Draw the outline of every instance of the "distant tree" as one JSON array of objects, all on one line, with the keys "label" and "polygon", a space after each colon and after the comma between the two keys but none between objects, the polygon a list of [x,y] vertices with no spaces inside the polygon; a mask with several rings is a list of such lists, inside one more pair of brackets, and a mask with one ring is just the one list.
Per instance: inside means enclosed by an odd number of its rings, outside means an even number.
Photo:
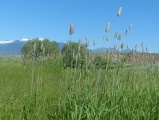
[{"label": "distant tree", "polygon": [[66,67],[78,67],[76,68],[82,67],[85,65],[83,64],[87,61],[85,61],[88,54],[88,52],[85,46],[85,45],[79,43],[73,42],[67,42],[69,43],[65,45],[62,50],[62,53],[64,65]]},{"label": "distant tree", "polygon": [[32,59],[36,60],[40,57],[52,56],[53,55],[58,55],[60,51],[58,47],[58,43],[54,42],[56,41],[51,42],[49,39],[45,39],[41,41],[38,39],[32,39],[34,40],[29,40],[22,48],[22,53],[24,57],[24,59]]}]

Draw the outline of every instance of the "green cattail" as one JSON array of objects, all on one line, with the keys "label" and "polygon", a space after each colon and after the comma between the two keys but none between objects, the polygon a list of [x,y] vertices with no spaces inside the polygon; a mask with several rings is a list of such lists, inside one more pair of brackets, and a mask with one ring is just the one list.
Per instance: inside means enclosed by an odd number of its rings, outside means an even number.
[{"label": "green cattail", "polygon": [[119,17],[121,13],[122,9],[122,7],[120,7],[117,13],[118,18]]},{"label": "green cattail", "polygon": [[70,35],[74,34],[74,27],[71,23],[70,25],[70,29],[69,33]]},{"label": "green cattail", "polygon": [[108,32],[109,31],[110,23],[109,21],[108,24],[106,26],[106,30],[104,31]]}]

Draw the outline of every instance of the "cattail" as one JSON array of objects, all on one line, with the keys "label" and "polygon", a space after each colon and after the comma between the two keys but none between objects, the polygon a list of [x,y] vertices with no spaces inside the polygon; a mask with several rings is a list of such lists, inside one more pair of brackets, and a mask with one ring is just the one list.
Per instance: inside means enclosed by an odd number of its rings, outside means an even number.
[{"label": "cattail", "polygon": [[94,46],[96,45],[96,41],[94,39],[94,44],[93,42]]},{"label": "cattail", "polygon": [[132,27],[132,23],[130,23],[129,27],[129,31]]},{"label": "cattail", "polygon": [[122,41],[121,48],[122,50],[124,47],[124,43]]},{"label": "cattail", "polygon": [[106,26],[106,30],[104,31],[108,32],[109,31],[110,23],[109,21],[108,24]]},{"label": "cattail", "polygon": [[108,35],[106,39],[107,42],[110,38],[110,35]]},{"label": "cattail", "polygon": [[120,33],[118,36],[118,40],[121,40],[122,35]]},{"label": "cattail", "polygon": [[148,49],[146,46],[146,51],[147,53]]},{"label": "cattail", "polygon": [[122,7],[120,7],[117,13],[118,18],[119,17],[121,13],[122,9]]},{"label": "cattail", "polygon": [[43,41],[41,44],[41,50],[43,50]]},{"label": "cattail", "polygon": [[74,32],[74,27],[71,23],[70,25],[70,29],[69,33],[71,36]]},{"label": "cattail", "polygon": [[86,34],[85,38],[87,42],[88,40],[88,36]]},{"label": "cattail", "polygon": [[80,52],[80,47],[81,49],[80,43],[78,47],[78,52]]}]

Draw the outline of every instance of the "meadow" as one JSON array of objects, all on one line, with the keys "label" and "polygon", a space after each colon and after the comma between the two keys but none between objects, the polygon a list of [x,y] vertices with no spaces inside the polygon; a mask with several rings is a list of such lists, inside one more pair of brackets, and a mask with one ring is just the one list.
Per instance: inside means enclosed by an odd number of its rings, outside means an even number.
[{"label": "meadow", "polygon": [[131,66],[124,66],[120,63],[113,65],[112,63],[106,64],[104,68],[100,67],[96,68],[88,68],[87,73],[85,69],[69,68],[64,68],[61,60],[52,59],[48,60],[34,61],[22,61],[20,57],[13,57],[9,58],[1,56],[0,59],[0,119],[3,120],[72,120],[115,120],[119,119],[124,120],[142,120],[140,119],[149,120],[155,120],[159,119],[159,68],[156,66],[147,65],[143,64],[134,64]]},{"label": "meadow", "polygon": [[[88,35],[86,37],[86,41],[85,48],[83,48],[83,52],[85,55],[79,52],[82,44],[75,46],[65,48],[66,54],[58,56],[50,56],[49,59],[44,56],[46,52],[48,52],[49,41],[47,41],[47,48],[42,41],[34,43],[32,41],[22,50],[26,50],[30,55],[26,54],[26,60],[24,60],[23,56],[14,56],[8,57],[4,56],[0,56],[0,120],[159,120],[159,66],[154,64],[154,58],[149,54],[144,52],[144,47],[143,42],[141,46],[143,49],[142,53],[136,53],[137,49],[137,44],[131,53],[121,53],[116,51],[116,46],[114,46],[114,52],[108,51],[103,54],[95,53],[97,54],[88,53],[87,49],[89,45]],[[74,27],[71,23],[69,33],[72,41],[72,34],[74,34]],[[114,36],[115,39],[120,40],[122,36],[121,33],[116,32]],[[107,23],[105,32],[109,32],[110,22]],[[122,9],[120,6],[117,16],[119,17]],[[111,35],[107,35],[104,40],[108,41]],[[128,30],[126,30],[126,36],[128,31],[133,27],[131,23]],[[121,44],[121,49],[124,49],[124,43]],[[63,59],[67,63],[70,63],[64,65]],[[84,57],[79,61],[80,56]],[[52,44],[52,45],[57,46],[57,44]],[[32,58],[33,55],[36,59]],[[94,40],[94,46],[96,43]],[[41,57],[39,59],[35,57]]]}]

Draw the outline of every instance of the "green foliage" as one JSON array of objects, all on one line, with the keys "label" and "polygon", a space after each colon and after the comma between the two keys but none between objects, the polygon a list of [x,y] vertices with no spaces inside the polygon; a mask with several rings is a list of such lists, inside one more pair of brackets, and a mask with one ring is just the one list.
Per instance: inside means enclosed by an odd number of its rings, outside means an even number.
[{"label": "green foliage", "polygon": [[74,42],[70,42],[64,46],[62,50],[63,60],[65,68],[66,67],[72,67],[70,68],[74,67],[72,68],[78,67],[76,68],[83,67],[85,63],[88,56],[88,52],[85,46],[82,44]]},{"label": "green foliage", "polygon": [[54,42],[56,41],[51,42],[50,40],[46,39],[45,39],[42,41],[41,41],[38,39],[32,39],[34,40],[30,40],[23,46],[22,51],[22,53],[24,57],[24,59],[32,59],[36,60],[40,57],[46,57],[54,55],[58,55],[60,51],[58,47],[58,43]]}]

